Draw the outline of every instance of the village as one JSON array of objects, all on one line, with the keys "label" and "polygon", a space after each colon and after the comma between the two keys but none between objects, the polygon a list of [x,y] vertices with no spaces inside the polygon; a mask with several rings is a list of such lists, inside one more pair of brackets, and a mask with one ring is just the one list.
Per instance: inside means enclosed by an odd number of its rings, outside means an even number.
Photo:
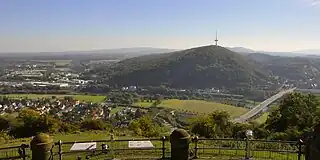
[{"label": "village", "polygon": [[41,62],[37,61],[33,62],[34,61],[28,62],[19,62],[19,61],[7,66],[6,66],[3,72],[0,76],[0,86],[8,86],[19,87],[23,86],[46,87],[54,87],[67,88],[78,87],[94,81],[88,80],[81,79],[80,72],[74,71],[70,65],[71,64],[65,64],[58,66],[54,63],[48,62]]},{"label": "village", "polygon": [[0,115],[14,115],[20,111],[26,108],[33,109],[37,111],[42,115],[50,115],[63,121],[70,122],[83,121],[81,120],[90,119],[94,120],[98,119],[107,120],[111,122],[115,126],[127,126],[131,120],[141,116],[145,112],[138,108],[125,107],[121,107],[105,102],[101,103],[97,103],[82,101],[77,100],[70,96],[67,96],[63,98],[56,98],[54,95],[50,98],[40,98],[36,99],[20,98],[11,98],[4,96],[0,96]]}]

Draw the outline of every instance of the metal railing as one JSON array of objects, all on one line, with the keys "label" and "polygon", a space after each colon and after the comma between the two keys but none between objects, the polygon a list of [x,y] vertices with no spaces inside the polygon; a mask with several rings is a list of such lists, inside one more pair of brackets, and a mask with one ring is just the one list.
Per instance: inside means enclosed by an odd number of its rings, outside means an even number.
[{"label": "metal railing", "polygon": [[[60,142],[55,143],[55,147],[53,149],[53,158],[61,160],[64,159],[71,159],[77,157],[83,159],[95,159],[118,158],[125,159],[123,158],[138,159],[156,159],[168,157],[166,149],[170,148],[167,140],[162,138],[154,139],[138,139],[116,140],[104,140],[88,141],[66,142],[58,141]],[[77,151],[70,151],[70,149],[74,143],[88,143],[91,142],[97,142],[97,147],[95,150]],[[153,148],[146,148],[142,149],[134,148],[128,148],[128,141],[151,141],[154,146]],[[107,148],[104,147],[107,146]]]},{"label": "metal railing", "polygon": [[263,159],[274,160],[304,160],[304,156],[302,154],[302,144],[294,141],[284,141],[250,140],[246,140],[224,139],[215,139],[202,138],[198,139],[194,139],[194,143],[191,144],[195,153],[196,158],[206,159],[211,159],[214,157],[225,157],[229,159],[236,158],[234,159],[245,158]]},{"label": "metal railing", "polygon": [[26,160],[29,154],[27,152],[28,148],[29,150],[29,145],[23,144],[19,146],[5,147],[7,148],[0,148],[0,159],[2,160],[6,160],[6,159],[10,160],[17,159],[21,159]]},{"label": "metal railing", "polygon": [[[93,159],[111,159],[115,158],[124,159],[165,159],[170,157],[171,149],[170,143],[167,137],[160,137],[162,138],[146,139],[109,140],[103,140],[67,142],[58,141],[54,145],[51,152],[52,154],[52,159],[56,160]],[[294,141],[269,141],[265,140],[221,139],[200,138],[194,137],[189,147],[191,159],[213,159],[217,158],[222,159],[231,159],[252,158],[260,160],[304,160],[303,149],[303,145]],[[5,148],[0,148],[0,159],[31,159],[31,153],[29,145],[22,144],[24,145]],[[95,150],[71,151],[70,149],[74,143],[87,143],[89,142],[96,142],[97,145]],[[147,141],[145,140],[151,141],[154,146],[153,148],[143,148],[137,149],[128,147],[129,141]]]}]

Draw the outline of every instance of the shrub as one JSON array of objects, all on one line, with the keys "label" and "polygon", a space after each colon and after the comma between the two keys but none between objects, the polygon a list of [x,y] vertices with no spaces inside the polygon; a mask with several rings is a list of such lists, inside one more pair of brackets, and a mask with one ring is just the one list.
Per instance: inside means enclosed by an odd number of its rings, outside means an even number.
[{"label": "shrub", "polygon": [[129,129],[133,131],[136,135],[148,137],[155,137],[160,136],[161,132],[161,127],[155,123],[153,123],[151,118],[147,116],[142,116],[142,117],[132,121],[129,125]]},{"label": "shrub", "polygon": [[102,120],[86,120],[82,122],[81,125],[81,129],[88,130],[104,130],[108,127],[107,126]]},{"label": "shrub", "polygon": [[6,143],[4,142],[13,138],[6,132],[2,131],[0,131],[0,132],[0,143]]}]

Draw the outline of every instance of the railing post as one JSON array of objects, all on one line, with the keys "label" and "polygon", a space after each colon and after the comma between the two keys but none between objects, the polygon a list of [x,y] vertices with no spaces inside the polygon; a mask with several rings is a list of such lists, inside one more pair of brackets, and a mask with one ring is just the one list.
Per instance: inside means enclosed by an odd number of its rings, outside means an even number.
[{"label": "railing post", "polygon": [[111,154],[112,160],[115,159],[114,152],[114,147],[113,149],[114,145],[114,136],[113,131],[110,135],[111,145],[110,149],[111,147]]},{"label": "railing post", "polygon": [[29,147],[25,144],[23,144],[21,145],[22,153],[22,159],[25,160],[26,160],[27,155],[26,154],[26,148]]},{"label": "railing post", "polygon": [[165,146],[165,142],[166,138],[164,135],[162,138],[161,136],[162,146],[162,159],[165,159],[166,158],[165,153],[166,149]]},{"label": "railing post", "polygon": [[249,139],[247,136],[246,141],[246,147],[245,150],[246,148],[245,156],[245,160],[249,160]]},{"label": "railing post", "polygon": [[303,141],[300,139],[299,138],[298,145],[298,160],[301,160],[302,152],[302,145]]},{"label": "railing post", "polygon": [[194,138],[195,145],[194,150],[194,159],[197,159],[198,158],[197,154],[198,150],[198,144],[199,138],[200,137],[196,136]]},{"label": "railing post", "polygon": [[58,142],[59,148],[58,146],[59,150],[58,152],[59,156],[59,160],[62,160],[62,153],[63,155],[62,150],[62,142],[60,139]]},{"label": "railing post", "polygon": [[218,140],[218,155],[221,155],[221,148],[222,140]]},{"label": "railing post", "polygon": [[245,160],[250,160],[250,138],[253,137],[253,133],[252,130],[247,130],[245,134],[246,134],[246,151]]}]

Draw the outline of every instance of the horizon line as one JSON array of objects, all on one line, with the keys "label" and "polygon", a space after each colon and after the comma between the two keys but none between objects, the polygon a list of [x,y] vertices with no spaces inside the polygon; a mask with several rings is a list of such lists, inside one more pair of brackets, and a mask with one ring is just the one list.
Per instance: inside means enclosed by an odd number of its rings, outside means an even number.
[{"label": "horizon line", "polygon": [[[216,45],[214,44],[211,44],[207,45],[201,45],[185,48],[175,48],[157,47],[153,47],[147,46],[141,47],[143,46],[137,47],[130,47],[112,48],[105,48],[95,49],[77,50],[72,50],[54,51],[29,51],[25,52],[19,51],[13,51],[5,52],[7,51],[1,52],[0,53],[1,54],[8,54],[12,53],[16,54],[23,53],[59,53],[78,52],[83,52],[102,51],[112,50],[131,49],[154,49],[173,50],[185,50],[193,48],[201,47],[205,46]],[[250,50],[254,51],[251,53],[257,53],[264,52],[271,53],[269,52],[284,53],[296,53],[305,54],[306,51],[319,51],[319,55],[320,53],[320,49],[305,49],[290,51],[279,51],[261,50],[257,50],[240,46],[225,46],[219,45],[220,47],[227,48],[241,48]]]}]

